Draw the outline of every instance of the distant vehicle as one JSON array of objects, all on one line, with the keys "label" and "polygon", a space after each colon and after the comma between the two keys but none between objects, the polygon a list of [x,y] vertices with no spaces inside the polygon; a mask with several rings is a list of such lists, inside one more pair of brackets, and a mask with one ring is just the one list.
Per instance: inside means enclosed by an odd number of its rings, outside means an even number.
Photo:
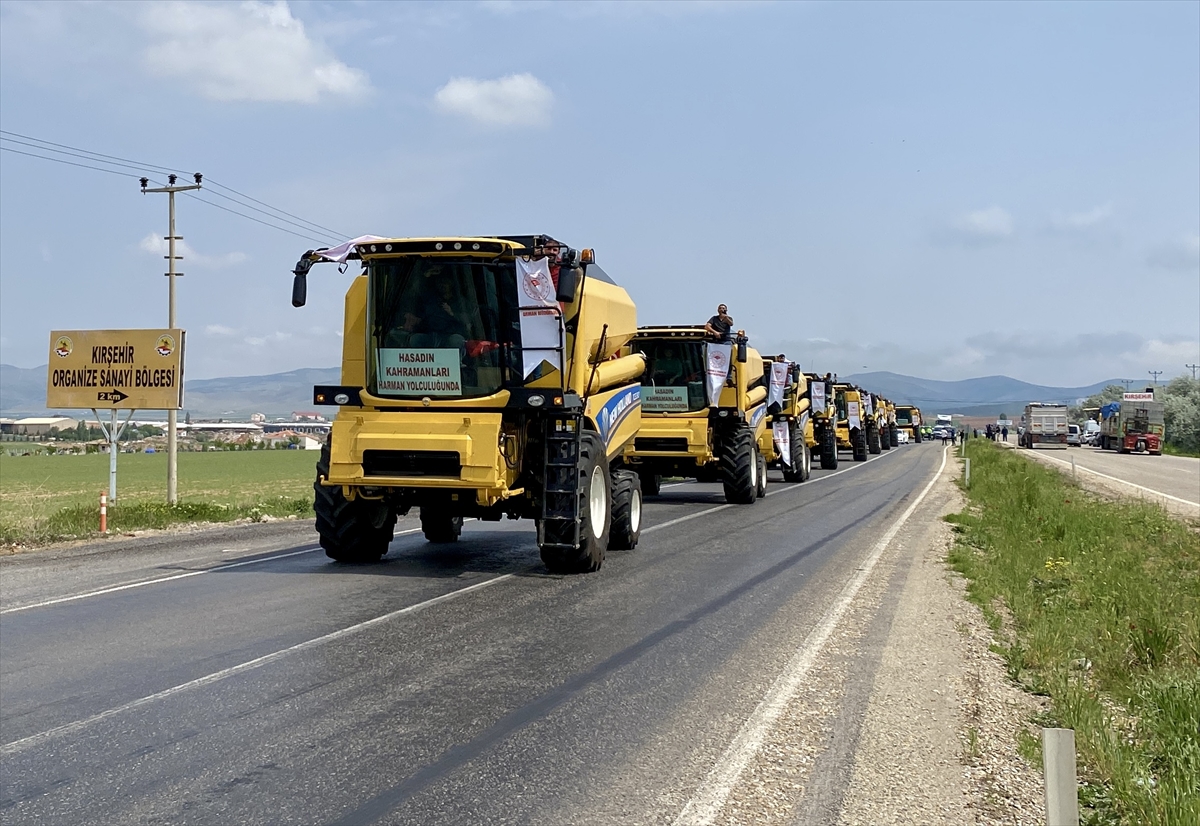
[{"label": "distant vehicle", "polygon": [[1068,411],[1066,405],[1041,403],[1034,402],[1026,406],[1024,416],[1024,428],[1019,441],[1020,446],[1032,449],[1037,448],[1065,449],[1068,445]]},{"label": "distant vehicle", "polygon": [[1068,425],[1067,442],[1068,447],[1073,446],[1078,447],[1082,445],[1082,433],[1079,425],[1072,424]]},{"label": "distant vehicle", "polygon": [[1116,450],[1121,453],[1146,452],[1152,455],[1161,455],[1165,432],[1164,425],[1164,403],[1156,400],[1152,388],[1144,392],[1124,393],[1122,401],[1104,405],[1100,410],[1101,416],[1099,442],[1101,448]]},{"label": "distant vehicle", "polygon": [[908,430],[902,428],[897,431],[897,438],[898,444],[906,444],[910,443],[910,438]]}]

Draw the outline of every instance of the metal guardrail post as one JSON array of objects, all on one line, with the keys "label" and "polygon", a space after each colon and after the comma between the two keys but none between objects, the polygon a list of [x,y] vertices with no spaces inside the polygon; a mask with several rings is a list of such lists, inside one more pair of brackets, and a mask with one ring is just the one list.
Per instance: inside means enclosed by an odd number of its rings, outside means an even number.
[{"label": "metal guardrail post", "polygon": [[1046,826],[1079,826],[1078,793],[1076,770],[1076,755],[1074,731],[1070,729],[1043,728],[1042,735],[1046,813]]}]

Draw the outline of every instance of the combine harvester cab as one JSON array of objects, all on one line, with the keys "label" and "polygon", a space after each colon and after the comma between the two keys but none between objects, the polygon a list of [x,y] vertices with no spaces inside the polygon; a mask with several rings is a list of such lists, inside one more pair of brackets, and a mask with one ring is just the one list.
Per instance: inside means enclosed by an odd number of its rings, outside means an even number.
[{"label": "combine harvester cab", "polygon": [[806,430],[806,438],[811,449],[818,455],[822,470],[836,470],[838,466],[837,415],[834,384],[818,374],[806,373],[811,413],[809,424]]},{"label": "combine harvester cab", "polygon": [[706,482],[722,481],[726,500],[732,504],[750,504],[766,493],[766,463],[757,446],[767,425],[767,395],[762,356],[750,346],[744,332],[739,332],[732,345],[708,343],[702,326],[641,327],[627,348],[630,356],[645,357],[647,366],[642,380],[642,416],[636,437],[624,450],[624,462],[638,472],[646,495],[658,494],[661,476],[682,476]]},{"label": "combine harvester cab", "polygon": [[868,457],[867,428],[867,418],[864,413],[863,394],[859,388],[845,383],[835,383],[834,389],[837,418],[836,431],[838,449],[851,451],[854,461],[866,461]]},{"label": "combine harvester cab", "polygon": [[1124,393],[1121,401],[1104,405],[1100,410],[1100,445],[1102,449],[1116,450],[1120,453],[1147,453],[1151,455],[1161,455],[1165,434],[1164,403],[1155,399],[1153,388],[1149,388],[1144,392]]},{"label": "combine harvester cab", "polygon": [[811,473],[812,448],[815,444],[810,412],[811,404],[807,379],[796,364],[783,360],[774,360],[764,364],[764,380],[767,384],[767,425],[758,439],[759,452],[764,456],[767,468],[779,468],[787,482],[800,483],[808,480]]},{"label": "combine harvester cab", "polygon": [[908,432],[911,442],[919,443],[923,440],[921,414],[919,408],[909,405],[896,405],[895,410],[895,422],[898,429],[902,429]]},{"label": "combine harvester cab", "polygon": [[628,294],[595,265],[592,250],[575,251],[546,236],[534,236],[392,239],[365,236],[334,248],[307,252],[296,266],[292,305],[304,305],[308,270],[315,262],[361,260],[363,269],[346,292],[341,385],[314,387],[314,404],[339,407],[316,470],[315,497],[316,527],[327,556],[343,562],[374,562],[387,553],[397,517],[418,506],[425,538],[436,543],[457,541],[465,517],[497,522],[502,517],[535,519],[540,557],[553,573],[591,572],[601,567],[607,548],[634,548],[641,528],[641,494],[638,476],[619,467],[619,457],[639,427],[643,356],[618,354],[636,331],[636,309]]}]

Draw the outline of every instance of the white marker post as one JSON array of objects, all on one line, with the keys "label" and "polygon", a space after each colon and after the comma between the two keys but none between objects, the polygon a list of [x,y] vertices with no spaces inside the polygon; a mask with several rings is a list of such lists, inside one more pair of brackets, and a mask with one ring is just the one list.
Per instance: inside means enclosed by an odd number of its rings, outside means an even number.
[{"label": "white marker post", "polygon": [[965,464],[964,469],[964,484],[969,490],[970,484],[970,474],[971,462],[970,458],[965,458],[964,461]]},{"label": "white marker post", "polygon": [[1043,728],[1042,735],[1046,813],[1046,826],[1079,826],[1075,742],[1073,729]]}]

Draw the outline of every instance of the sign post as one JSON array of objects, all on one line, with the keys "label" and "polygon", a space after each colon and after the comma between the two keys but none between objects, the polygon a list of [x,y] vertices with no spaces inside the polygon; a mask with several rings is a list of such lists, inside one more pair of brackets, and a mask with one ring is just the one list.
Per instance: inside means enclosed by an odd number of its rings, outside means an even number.
[{"label": "sign post", "polygon": [[[116,467],[120,436],[137,409],[161,409],[178,410],[183,405],[183,357],[184,331],[175,329],[56,331],[51,333],[47,385],[47,409],[91,409],[109,442],[110,460],[108,502],[116,502]],[[111,414],[107,427],[100,415],[100,409],[108,409]],[[117,410],[129,411],[123,423],[118,424]]]}]

